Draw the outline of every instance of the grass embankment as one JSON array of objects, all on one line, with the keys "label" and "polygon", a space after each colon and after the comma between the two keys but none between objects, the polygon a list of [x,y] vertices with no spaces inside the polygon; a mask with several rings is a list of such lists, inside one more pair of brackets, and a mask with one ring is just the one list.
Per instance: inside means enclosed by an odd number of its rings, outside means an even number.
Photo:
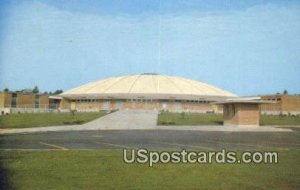
[{"label": "grass embankment", "polygon": [[105,189],[175,189],[250,189],[297,189],[299,185],[300,166],[299,161],[300,151],[279,151],[279,164],[172,164],[158,164],[151,168],[146,164],[125,164],[122,159],[122,152],[119,150],[112,151],[71,151],[29,152],[9,151],[1,153],[1,172],[2,170],[1,188],[6,189],[36,189],[40,190],[47,189],[88,189],[92,190]]},{"label": "grass embankment", "polygon": [[[158,119],[158,125],[222,125],[223,123],[222,114],[212,114],[190,113],[179,113],[163,112],[159,114]],[[265,115],[261,115],[260,120],[260,125],[300,125],[300,117],[298,116],[279,116]]]},{"label": "grass embankment", "polygon": [[22,128],[35,127],[46,126],[65,125],[78,124],[82,124],[100,117],[106,115],[106,112],[79,113],[78,112],[74,114],[70,113],[31,113],[15,114],[5,115],[0,117],[0,128]]}]

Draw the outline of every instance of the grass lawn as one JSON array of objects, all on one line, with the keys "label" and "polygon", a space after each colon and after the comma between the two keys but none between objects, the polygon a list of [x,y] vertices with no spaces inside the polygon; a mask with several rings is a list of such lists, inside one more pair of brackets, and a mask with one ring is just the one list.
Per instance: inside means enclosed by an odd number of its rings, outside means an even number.
[{"label": "grass lawn", "polygon": [[1,116],[0,117],[0,128],[25,128],[30,127],[51,126],[60,125],[81,124],[90,121],[102,116],[106,115],[106,113],[104,112],[94,112],[92,113],[76,113],[73,115],[70,113],[33,113],[13,114]]},{"label": "grass lawn", "polygon": [[170,189],[174,190],[179,189],[241,189],[295,189],[299,188],[300,165],[299,160],[300,154],[300,150],[284,150],[279,152],[279,164],[177,164],[158,164],[151,168],[146,164],[124,164],[122,158],[122,151],[118,150],[107,150],[105,151],[38,151],[34,152],[4,151],[1,152],[1,174],[2,180],[0,189],[35,189],[39,190],[48,189],[88,189],[92,190],[105,189]]},{"label": "grass lawn", "polygon": [[278,116],[266,115],[262,115],[260,119],[260,124],[263,125],[300,125],[300,117],[290,116]]},{"label": "grass lawn", "polygon": [[178,113],[167,112],[163,112],[159,114],[158,119],[158,124],[161,125],[222,125],[223,122],[221,114],[210,114],[190,113],[184,113],[186,114]]},{"label": "grass lawn", "polygon": [[[158,125],[223,125],[222,114],[212,114],[190,113],[184,113],[186,114],[178,113],[164,112],[159,114],[158,119]],[[277,116],[265,115],[261,115],[260,120],[260,124],[263,125],[300,125],[300,117],[288,116]]]}]

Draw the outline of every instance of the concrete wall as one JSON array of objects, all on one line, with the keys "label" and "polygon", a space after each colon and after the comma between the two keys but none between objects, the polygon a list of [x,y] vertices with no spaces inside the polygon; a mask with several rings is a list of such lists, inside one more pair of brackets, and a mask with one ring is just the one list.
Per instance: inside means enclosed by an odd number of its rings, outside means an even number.
[{"label": "concrete wall", "polygon": [[237,103],[234,103],[230,104],[225,104],[223,108],[223,115],[224,125],[239,125],[258,126],[259,124],[259,105],[257,104],[245,104]]},{"label": "concrete wall", "polygon": [[0,115],[6,115],[11,113],[11,112],[10,108],[6,108],[2,107],[1,109],[0,107]]}]

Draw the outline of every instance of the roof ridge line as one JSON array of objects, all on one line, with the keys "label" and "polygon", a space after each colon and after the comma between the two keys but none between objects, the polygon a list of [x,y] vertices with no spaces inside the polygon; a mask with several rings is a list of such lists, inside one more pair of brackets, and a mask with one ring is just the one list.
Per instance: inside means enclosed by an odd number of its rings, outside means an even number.
[{"label": "roof ridge line", "polygon": [[95,84],[91,84],[93,85],[89,88],[85,90],[87,91],[90,90],[94,88],[98,85],[98,82],[102,82],[105,83],[109,80],[107,79],[103,79],[105,80],[101,80],[93,82]]},{"label": "roof ridge line", "polygon": [[182,93],[185,94],[185,92],[177,86],[174,82],[175,81],[173,81],[168,77],[170,76],[164,75],[160,75],[168,79],[175,87],[176,88]]},{"label": "roof ridge line", "polygon": [[[214,86],[203,82],[196,80],[192,80],[195,81],[195,82],[200,84],[203,85],[216,93],[222,93],[226,92],[228,95],[234,95],[236,94],[231,94],[233,93],[227,91]],[[189,82],[191,84],[192,84],[191,81],[191,79],[183,79]]]},{"label": "roof ridge line", "polygon": [[130,90],[129,88],[128,93],[130,93],[132,89],[136,82],[142,75],[136,75],[137,77],[134,81],[130,87]]},{"label": "roof ridge line", "polygon": [[[190,81],[184,78],[178,77],[179,79],[188,84],[195,88],[201,93],[203,93],[203,89],[201,89],[196,85],[194,84]],[[202,82],[199,84],[204,84]],[[204,89],[205,93],[208,93],[205,91]]]},{"label": "roof ridge line", "polygon": [[229,94],[233,94],[223,89],[221,89],[212,85],[205,83],[197,81],[195,81],[204,85],[210,89],[216,92],[217,93],[221,92],[219,91],[225,92]]},{"label": "roof ridge line", "polygon": [[103,93],[107,93],[105,92],[107,91],[112,87],[122,80],[124,80],[126,78],[130,77],[130,75],[126,76],[123,76],[112,84],[103,91]]},{"label": "roof ridge line", "polygon": [[155,84],[154,76],[152,74],[151,76],[152,80],[154,88],[155,88],[155,92],[158,93],[159,85],[159,80],[158,83],[158,89],[157,86]]}]

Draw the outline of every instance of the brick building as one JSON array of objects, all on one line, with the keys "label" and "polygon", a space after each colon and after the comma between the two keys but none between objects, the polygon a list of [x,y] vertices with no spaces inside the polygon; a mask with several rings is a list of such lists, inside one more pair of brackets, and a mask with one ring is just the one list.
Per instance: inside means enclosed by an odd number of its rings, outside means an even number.
[{"label": "brick building", "polygon": [[278,94],[274,95],[265,95],[260,97],[264,100],[273,101],[277,102],[276,103],[272,104],[262,104],[260,107],[261,113],[266,114],[276,114],[274,115],[283,114],[289,114],[296,115],[300,114],[300,96],[288,95],[281,94]]},{"label": "brick building", "polygon": [[0,115],[2,115],[8,113],[14,113],[31,112],[35,112],[48,111],[51,109],[57,109],[59,106],[60,101],[54,101],[47,95],[30,93],[26,92],[0,92]]},{"label": "brick building", "polygon": [[241,98],[229,99],[225,101],[216,103],[217,104],[223,105],[223,124],[226,125],[232,126],[249,127],[257,127],[259,126],[260,116],[260,105],[263,104],[267,105],[268,104],[274,104],[274,102],[273,101],[269,101],[263,100],[258,97],[251,98],[247,97],[249,98]]}]

